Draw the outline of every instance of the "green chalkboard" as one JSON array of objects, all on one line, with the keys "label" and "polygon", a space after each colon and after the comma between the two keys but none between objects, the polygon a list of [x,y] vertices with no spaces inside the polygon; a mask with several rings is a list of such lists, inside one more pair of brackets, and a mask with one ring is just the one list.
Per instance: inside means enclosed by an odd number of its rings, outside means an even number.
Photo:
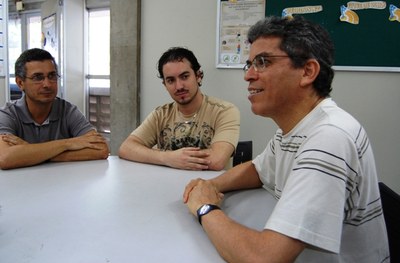
[{"label": "green chalkboard", "polygon": [[[354,67],[373,67],[396,68],[400,68],[400,21],[389,21],[389,8],[391,4],[400,8],[400,1],[378,1],[387,5],[384,9],[367,9],[352,10],[357,13],[359,20],[358,25],[340,21],[341,10],[341,6],[348,6],[349,1],[326,0],[315,1],[311,0],[266,0],[266,15],[273,15],[282,16],[282,12],[285,8],[292,7],[322,6],[322,11],[314,13],[301,14],[308,19],[319,23],[329,31],[335,44],[335,66]],[[368,3],[366,1],[357,3]],[[293,14],[294,16],[300,14]]]}]

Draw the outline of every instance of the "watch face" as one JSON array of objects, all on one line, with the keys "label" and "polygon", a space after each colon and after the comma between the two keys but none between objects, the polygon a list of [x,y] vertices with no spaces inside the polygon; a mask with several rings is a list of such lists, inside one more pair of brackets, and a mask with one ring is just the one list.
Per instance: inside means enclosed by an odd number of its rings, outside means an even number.
[{"label": "watch face", "polygon": [[213,204],[204,204],[197,210],[197,214],[200,225],[201,223],[202,225],[201,220],[202,216],[207,214],[211,211],[217,209],[222,209],[218,206]]},{"label": "watch face", "polygon": [[210,209],[210,205],[206,204],[204,205],[200,208],[199,214],[201,215],[205,213]]}]

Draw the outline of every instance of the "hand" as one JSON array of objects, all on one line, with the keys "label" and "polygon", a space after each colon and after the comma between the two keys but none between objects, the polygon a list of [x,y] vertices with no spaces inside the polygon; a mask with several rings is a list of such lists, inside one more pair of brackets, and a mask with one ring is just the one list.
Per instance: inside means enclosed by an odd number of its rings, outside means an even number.
[{"label": "hand", "polygon": [[90,132],[86,134],[81,136],[67,139],[63,140],[66,142],[67,150],[80,150],[86,148],[101,150],[103,146],[99,144],[101,143],[105,143],[105,141],[104,137],[100,134],[96,132]]},{"label": "hand", "polygon": [[8,143],[9,146],[13,146],[18,145],[28,144],[29,143],[25,141],[17,136],[16,136],[12,134],[3,134],[5,135],[1,135],[3,141],[7,143]]},{"label": "hand", "polygon": [[170,151],[166,152],[168,156],[165,162],[168,166],[180,169],[193,170],[207,170],[209,167],[210,161],[206,159],[210,154],[204,151],[199,148],[193,147],[186,147],[174,151]]},{"label": "hand", "polygon": [[184,203],[186,203],[190,211],[193,215],[197,215],[197,210],[204,204],[212,204],[221,205],[224,195],[220,192],[218,190],[212,182],[208,180],[197,179],[193,180],[186,186],[183,198]]},{"label": "hand", "polygon": [[188,199],[189,199],[189,195],[190,193],[197,184],[199,184],[200,181],[204,181],[204,179],[198,178],[193,180],[192,180],[186,185],[183,196],[183,202],[186,203],[187,203]]}]

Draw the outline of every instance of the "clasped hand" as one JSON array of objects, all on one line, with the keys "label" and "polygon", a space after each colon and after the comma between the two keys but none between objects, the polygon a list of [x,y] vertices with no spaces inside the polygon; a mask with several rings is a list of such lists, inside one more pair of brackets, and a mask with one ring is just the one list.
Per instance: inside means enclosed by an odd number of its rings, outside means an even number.
[{"label": "clasped hand", "polygon": [[203,204],[211,204],[220,205],[223,200],[224,194],[220,192],[214,184],[210,180],[206,180],[199,178],[189,182],[185,188],[183,196],[183,202],[186,203],[190,211],[193,215],[197,215],[197,211]]},{"label": "clasped hand", "polygon": [[168,152],[169,157],[167,163],[168,166],[180,169],[193,170],[208,170],[210,162],[207,158],[210,154],[204,150],[196,147],[186,147],[177,150]]},{"label": "clasped hand", "polygon": [[81,136],[68,139],[66,139],[68,147],[68,150],[79,150],[85,148],[95,149],[98,150],[102,149],[102,146],[98,144],[101,143],[105,143],[105,140],[103,136],[96,132],[90,132],[86,134]]}]

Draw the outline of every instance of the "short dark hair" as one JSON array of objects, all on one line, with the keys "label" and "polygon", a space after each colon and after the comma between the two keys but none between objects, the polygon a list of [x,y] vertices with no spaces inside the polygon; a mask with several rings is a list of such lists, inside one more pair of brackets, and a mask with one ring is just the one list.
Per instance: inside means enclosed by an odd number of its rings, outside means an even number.
[{"label": "short dark hair", "polygon": [[334,60],[334,46],[328,32],[321,26],[306,19],[301,16],[295,16],[292,18],[284,18],[273,16],[269,16],[259,21],[249,29],[247,37],[249,42],[252,43],[258,39],[273,36],[281,38],[280,49],[287,53],[291,60],[294,67],[300,67],[304,66],[308,59],[313,58],[319,62],[320,66],[320,72],[313,84],[314,88],[321,97],[328,97],[333,88],[331,87],[334,74],[332,67]]},{"label": "short dark hair", "polygon": [[[163,68],[163,66],[169,62],[173,62],[182,61],[183,59],[187,59],[189,61],[194,72],[197,74],[201,67],[201,66],[198,61],[193,52],[186,48],[180,47],[172,47],[167,50],[167,51],[163,53],[158,62],[158,73],[159,73],[158,77],[162,79],[164,79]],[[202,78],[203,76],[203,72],[201,71],[200,73]]]},{"label": "short dark hair", "polygon": [[40,61],[51,60],[53,63],[55,67],[56,72],[58,75],[58,68],[54,58],[48,51],[42,49],[36,48],[32,48],[34,49],[29,49],[24,51],[15,62],[15,76],[17,76],[23,79],[25,79],[26,75],[26,66],[25,68],[26,63],[34,61]]}]

